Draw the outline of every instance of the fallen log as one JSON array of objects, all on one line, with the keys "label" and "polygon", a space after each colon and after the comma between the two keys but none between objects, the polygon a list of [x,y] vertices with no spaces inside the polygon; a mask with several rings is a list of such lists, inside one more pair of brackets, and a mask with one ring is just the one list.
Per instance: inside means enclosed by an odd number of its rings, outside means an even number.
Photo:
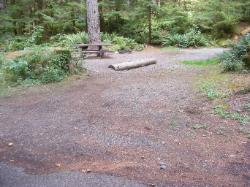
[{"label": "fallen log", "polygon": [[108,67],[111,68],[117,71],[129,70],[132,69],[146,66],[154,64],[155,64],[158,62],[154,59],[145,59],[141,60],[133,61],[130,62],[126,62],[118,64],[113,64]]}]

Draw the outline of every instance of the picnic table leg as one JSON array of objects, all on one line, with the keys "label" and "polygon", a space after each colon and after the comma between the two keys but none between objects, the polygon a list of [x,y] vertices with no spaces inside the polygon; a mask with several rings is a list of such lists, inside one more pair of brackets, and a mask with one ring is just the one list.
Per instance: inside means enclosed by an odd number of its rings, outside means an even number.
[{"label": "picnic table leg", "polygon": [[105,54],[105,51],[104,50],[100,50],[100,57],[103,58]]},{"label": "picnic table leg", "polygon": [[102,51],[101,53],[102,49],[102,46],[98,46],[98,51],[100,52],[97,53],[97,57],[102,57]]}]

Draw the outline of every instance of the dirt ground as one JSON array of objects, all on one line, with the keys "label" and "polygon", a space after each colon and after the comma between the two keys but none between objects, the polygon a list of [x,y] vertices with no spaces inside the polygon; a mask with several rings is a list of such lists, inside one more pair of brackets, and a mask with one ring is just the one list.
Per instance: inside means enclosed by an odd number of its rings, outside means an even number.
[{"label": "dirt ground", "polygon": [[[240,124],[233,120],[223,119],[213,113],[212,107],[213,103],[201,94],[194,84],[199,76],[205,76],[211,71],[209,67],[201,68],[183,65],[179,61],[188,60],[208,59],[222,53],[224,49],[193,49],[168,51],[160,49],[154,49],[128,54],[113,54],[104,59],[89,58],[84,65],[89,71],[89,75],[61,83],[30,88],[17,94],[8,97],[0,98],[0,162],[24,168],[27,173],[38,175],[52,173],[60,171],[77,171],[103,174],[107,176],[116,176],[139,182],[146,185],[157,186],[250,186],[250,142],[245,135],[239,132]],[[129,71],[117,72],[107,68],[111,63],[118,63],[124,61],[149,57],[157,59],[159,64]],[[237,103],[250,103],[250,95],[246,94],[239,97],[234,96],[227,102],[238,107]],[[249,123],[243,127],[249,127]],[[250,80],[248,75],[246,81]]]}]

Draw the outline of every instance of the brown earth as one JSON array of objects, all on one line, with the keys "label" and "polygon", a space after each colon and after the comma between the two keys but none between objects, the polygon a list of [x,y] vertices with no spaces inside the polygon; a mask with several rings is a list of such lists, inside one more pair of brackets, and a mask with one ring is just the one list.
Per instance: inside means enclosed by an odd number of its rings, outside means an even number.
[{"label": "brown earth", "polygon": [[[198,76],[206,76],[212,70],[208,68],[199,68],[182,65],[180,61],[185,60],[206,59],[215,56],[223,51],[223,49],[193,49],[177,51],[166,51],[158,49],[129,54],[113,54],[110,58],[100,59],[90,58],[85,65],[89,72],[89,76],[57,84],[34,87],[8,97],[0,98],[0,161],[9,164],[25,168],[26,172],[39,175],[61,171],[88,171],[113,176],[119,176],[146,184],[155,184],[159,186],[250,186],[250,142],[245,135],[239,132],[240,125],[234,120],[222,119],[214,114],[212,109],[213,103],[201,94],[195,85]],[[121,72],[116,72],[107,68],[111,64],[146,57],[156,58],[158,62],[157,66],[152,66]],[[246,94],[240,97],[233,96],[228,99],[228,103],[233,106],[240,107],[250,102],[250,95]],[[248,82],[250,77],[246,75],[244,80]],[[244,125],[245,129],[249,127],[249,123]],[[194,128],[197,124],[200,128]],[[12,142],[12,146],[7,145]]]}]

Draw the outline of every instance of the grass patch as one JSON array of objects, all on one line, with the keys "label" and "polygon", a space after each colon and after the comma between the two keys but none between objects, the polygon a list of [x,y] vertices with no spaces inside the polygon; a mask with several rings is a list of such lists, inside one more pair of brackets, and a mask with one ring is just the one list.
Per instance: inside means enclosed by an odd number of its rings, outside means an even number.
[{"label": "grass patch", "polygon": [[243,109],[250,112],[250,103],[248,103],[244,105]]},{"label": "grass patch", "polygon": [[165,47],[161,48],[162,51],[175,52],[177,52],[181,50],[181,49],[177,47],[173,47],[169,46],[171,47]]},{"label": "grass patch", "polygon": [[210,59],[206,60],[197,60],[185,61],[181,62],[186,65],[196,66],[203,67],[211,65],[215,65],[219,63],[219,60],[217,59]]},{"label": "grass patch", "polygon": [[195,124],[195,125],[191,127],[195,130],[202,129],[206,130],[208,127],[207,125],[201,124]]},{"label": "grass patch", "polygon": [[240,127],[239,132],[244,135],[249,139],[250,139],[250,130],[245,128],[241,128]]},{"label": "grass patch", "polygon": [[241,114],[238,112],[233,112],[227,111],[226,107],[222,105],[218,105],[214,107],[214,113],[224,119],[230,119],[236,121],[237,121],[242,125],[244,125],[248,123],[250,119],[249,120],[249,116]]},{"label": "grass patch", "polygon": [[211,100],[218,99],[218,98],[221,99],[226,97],[229,96],[229,93],[227,93],[218,89],[218,85],[216,83],[212,82],[209,82],[205,81],[200,85],[200,89],[203,94],[207,96],[207,98]]},{"label": "grass patch", "polygon": [[220,127],[218,128],[217,128],[215,132],[217,135],[221,135],[225,136],[226,130],[226,128],[224,127]]}]

